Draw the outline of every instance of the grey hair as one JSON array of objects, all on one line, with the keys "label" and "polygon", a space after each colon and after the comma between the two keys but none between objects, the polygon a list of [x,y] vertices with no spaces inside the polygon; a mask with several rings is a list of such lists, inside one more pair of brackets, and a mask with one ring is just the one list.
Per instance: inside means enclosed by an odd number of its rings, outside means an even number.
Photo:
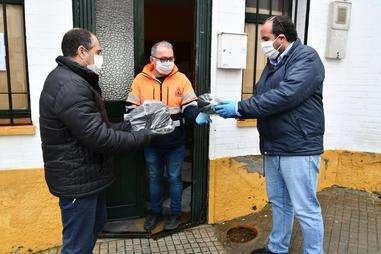
[{"label": "grey hair", "polygon": [[173,45],[167,41],[161,41],[156,43],[152,46],[151,51],[151,56],[154,56],[156,53],[156,51],[159,46],[169,48],[167,49],[172,49],[173,51]]}]

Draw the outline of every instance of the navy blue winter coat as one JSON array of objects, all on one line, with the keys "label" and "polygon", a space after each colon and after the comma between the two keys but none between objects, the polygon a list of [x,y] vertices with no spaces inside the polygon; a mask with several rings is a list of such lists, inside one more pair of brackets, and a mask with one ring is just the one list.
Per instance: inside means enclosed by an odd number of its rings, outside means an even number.
[{"label": "navy blue winter coat", "polygon": [[325,74],[324,67],[316,51],[310,47],[301,43],[299,39],[294,42],[291,48],[277,65],[274,66],[268,62],[256,86],[255,93],[250,99],[244,100],[238,103],[238,112],[245,118],[258,118],[258,129],[260,136],[260,149],[262,154],[269,155],[287,155],[291,156],[300,155],[317,155],[323,153],[324,115],[322,98],[323,84]]}]

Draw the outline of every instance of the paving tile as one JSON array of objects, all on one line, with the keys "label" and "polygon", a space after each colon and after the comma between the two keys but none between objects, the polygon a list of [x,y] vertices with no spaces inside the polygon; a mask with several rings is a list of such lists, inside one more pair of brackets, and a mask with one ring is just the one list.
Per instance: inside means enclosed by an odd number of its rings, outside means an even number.
[{"label": "paving tile", "polygon": [[112,241],[108,243],[108,250],[110,254],[110,252],[112,253],[116,253],[117,251],[117,243],[116,241]]},{"label": "paving tile", "polygon": [[167,246],[167,249],[170,251],[172,251],[176,249],[174,245],[170,246]]},{"label": "paving tile", "polygon": [[[267,242],[267,237],[271,230],[272,225],[271,216],[271,207],[269,206],[258,213],[235,220],[214,226],[210,225],[205,225],[185,230],[157,240],[143,238],[139,239],[100,239],[94,249],[94,254],[102,254],[125,253],[129,254],[140,253],[146,254],[163,253],[226,253],[230,254],[241,253],[250,253],[253,249],[265,246]],[[376,207],[372,194],[344,188],[333,187],[324,190],[318,194],[324,220],[325,230],[324,250],[326,254],[349,254],[353,253],[360,254],[370,254],[381,253],[381,206]],[[226,238],[226,232],[236,220],[240,223],[245,222],[260,228],[261,234],[250,244],[236,244],[229,242]],[[299,224],[295,220],[289,254],[296,254],[303,253],[302,233]],[[60,253],[60,248],[43,251],[39,254],[51,254]]]},{"label": "paving tile", "polygon": [[193,251],[196,253],[197,252],[201,252],[201,248],[197,247],[192,247]]},{"label": "paving tile", "polygon": [[201,251],[204,253],[208,253],[209,251],[208,247],[204,246],[206,247],[201,247]]}]

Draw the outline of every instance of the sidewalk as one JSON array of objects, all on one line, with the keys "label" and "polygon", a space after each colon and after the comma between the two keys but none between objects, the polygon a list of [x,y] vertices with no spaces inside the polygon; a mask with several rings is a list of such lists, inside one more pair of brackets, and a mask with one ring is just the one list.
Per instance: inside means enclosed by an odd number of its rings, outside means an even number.
[{"label": "sidewalk", "polygon": [[[124,253],[133,254],[137,253],[141,254],[156,253],[166,253],[170,254],[185,253],[211,253],[215,254],[220,253],[226,253],[223,248],[222,244],[217,239],[214,227],[211,225],[204,225],[190,229],[168,236],[162,238],[156,241],[152,239],[104,239],[98,240],[94,250],[94,254],[111,254]],[[61,253],[59,247],[51,250],[42,252],[44,254],[56,254]]]},{"label": "sidewalk", "polygon": [[[318,197],[321,204],[323,214],[325,230],[324,245],[324,253],[329,254],[363,253],[374,254],[381,254],[381,198],[377,195],[355,190],[337,187],[331,187],[318,193]],[[223,243],[225,250],[229,253],[247,253],[256,248],[264,247],[271,229],[272,224],[271,217],[271,207],[269,205],[258,214],[248,216],[225,223],[216,225],[218,237]],[[257,237],[251,241],[246,243],[234,243],[228,240],[226,236],[227,230],[235,226],[241,225],[248,225],[254,227],[258,233]],[[299,224],[295,221],[289,254],[296,254],[303,253],[302,236]]]},{"label": "sidewalk", "polygon": [[[204,225],[162,238],[156,241],[151,239],[110,239],[98,240],[94,253],[110,254],[123,253],[230,253],[250,253],[253,249],[265,246],[271,227],[271,209],[268,205],[261,212],[231,221],[215,225]],[[381,254],[381,198],[377,195],[355,190],[336,187],[332,187],[321,191],[318,195],[322,208],[325,227],[324,253],[329,254],[363,253],[374,254]],[[238,226],[249,227],[256,230],[257,236],[249,242],[235,243],[227,239],[227,230]],[[303,253],[302,246],[302,237],[299,225],[295,223],[291,243],[290,254],[296,254]],[[47,254],[60,253],[59,249],[53,249],[42,253]]]}]

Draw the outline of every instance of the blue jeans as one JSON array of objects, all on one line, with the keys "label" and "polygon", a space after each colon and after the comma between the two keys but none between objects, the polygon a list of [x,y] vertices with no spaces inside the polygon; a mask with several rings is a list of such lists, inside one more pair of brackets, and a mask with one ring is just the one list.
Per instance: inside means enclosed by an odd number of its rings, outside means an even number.
[{"label": "blue jeans", "polygon": [[99,233],[101,232],[104,226],[107,221],[106,200],[104,193],[98,194],[83,198],[76,199],[68,198],[59,198],[59,205],[61,210],[61,214],[63,227],[63,243],[62,254],[85,254],[92,253],[94,247]]},{"label": "blue jeans", "polygon": [[164,168],[165,166],[168,174],[169,190],[171,201],[170,206],[172,215],[177,215],[181,213],[182,189],[182,184],[181,171],[185,155],[185,146],[181,146],[177,148],[171,149],[147,148],[144,150],[146,163],[148,170],[149,181],[150,197],[151,209],[154,214],[161,214],[162,212],[163,177]]},{"label": "blue jeans", "polygon": [[264,168],[268,198],[272,205],[273,221],[272,231],[269,238],[268,249],[275,253],[288,253],[292,230],[294,215],[300,224],[304,241],[304,254],[319,254],[323,253],[324,228],[320,205],[316,196],[317,178],[319,172],[320,156],[264,156]]}]

